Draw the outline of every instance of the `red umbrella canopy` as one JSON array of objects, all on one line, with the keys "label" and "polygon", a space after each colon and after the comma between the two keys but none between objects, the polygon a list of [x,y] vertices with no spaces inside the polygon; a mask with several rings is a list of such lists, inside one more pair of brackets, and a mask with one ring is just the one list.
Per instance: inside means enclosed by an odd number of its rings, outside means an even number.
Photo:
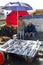
[{"label": "red umbrella canopy", "polygon": [[12,11],[11,13],[7,15],[6,20],[6,24],[8,25],[15,26],[19,23],[17,22],[18,18],[17,20],[17,15],[20,16],[28,16],[30,14],[26,11],[17,11],[19,12],[15,11]]}]

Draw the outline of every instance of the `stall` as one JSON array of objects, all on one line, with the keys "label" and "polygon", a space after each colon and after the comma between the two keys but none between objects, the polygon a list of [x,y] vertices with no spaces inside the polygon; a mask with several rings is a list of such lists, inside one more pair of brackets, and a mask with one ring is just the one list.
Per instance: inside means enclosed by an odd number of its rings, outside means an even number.
[{"label": "stall", "polygon": [[24,57],[24,58],[27,57],[32,59],[33,60],[36,55],[39,48],[41,44],[41,43],[38,39],[37,41],[27,40],[21,40],[15,39],[11,39],[4,44],[2,46],[0,49],[0,51],[2,51],[9,54],[10,53],[16,54]]}]

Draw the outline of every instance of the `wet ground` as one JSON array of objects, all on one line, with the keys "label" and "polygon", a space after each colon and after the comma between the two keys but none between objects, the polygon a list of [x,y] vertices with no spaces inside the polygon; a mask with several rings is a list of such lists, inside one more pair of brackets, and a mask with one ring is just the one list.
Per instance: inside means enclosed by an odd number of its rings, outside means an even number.
[{"label": "wet ground", "polygon": [[10,63],[6,63],[3,65],[43,65],[43,61],[37,61],[29,63],[25,61],[15,60],[13,63],[13,59]]}]

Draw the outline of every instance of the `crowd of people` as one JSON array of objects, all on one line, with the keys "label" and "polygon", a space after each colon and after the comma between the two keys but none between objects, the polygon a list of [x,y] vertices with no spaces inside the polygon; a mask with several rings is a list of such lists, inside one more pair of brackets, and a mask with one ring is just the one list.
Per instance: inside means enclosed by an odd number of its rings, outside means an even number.
[{"label": "crowd of people", "polygon": [[[17,30],[16,29],[17,37],[18,39],[27,40],[35,40],[36,38],[36,29],[34,23],[33,25],[31,20],[29,21],[27,26],[26,26],[24,21],[23,20],[21,15],[19,18]],[[1,28],[1,36],[5,36],[6,38],[6,36],[10,38],[12,38],[14,34],[14,30],[12,26],[6,26],[5,24],[5,26]]]}]

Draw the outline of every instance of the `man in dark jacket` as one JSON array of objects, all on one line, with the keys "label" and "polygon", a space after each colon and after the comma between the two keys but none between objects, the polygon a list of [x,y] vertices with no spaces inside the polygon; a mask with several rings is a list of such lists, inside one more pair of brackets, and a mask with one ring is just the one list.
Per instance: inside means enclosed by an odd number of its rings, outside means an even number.
[{"label": "man in dark jacket", "polygon": [[31,22],[31,20],[28,25],[25,29],[25,35],[26,37],[24,38],[29,39],[35,40],[36,39],[36,35],[35,37],[36,33],[35,24],[34,26]]},{"label": "man in dark jacket", "polygon": [[14,30],[12,26],[5,26],[7,25],[4,26],[1,28],[2,36],[4,36],[12,38],[13,34],[14,34]]}]

